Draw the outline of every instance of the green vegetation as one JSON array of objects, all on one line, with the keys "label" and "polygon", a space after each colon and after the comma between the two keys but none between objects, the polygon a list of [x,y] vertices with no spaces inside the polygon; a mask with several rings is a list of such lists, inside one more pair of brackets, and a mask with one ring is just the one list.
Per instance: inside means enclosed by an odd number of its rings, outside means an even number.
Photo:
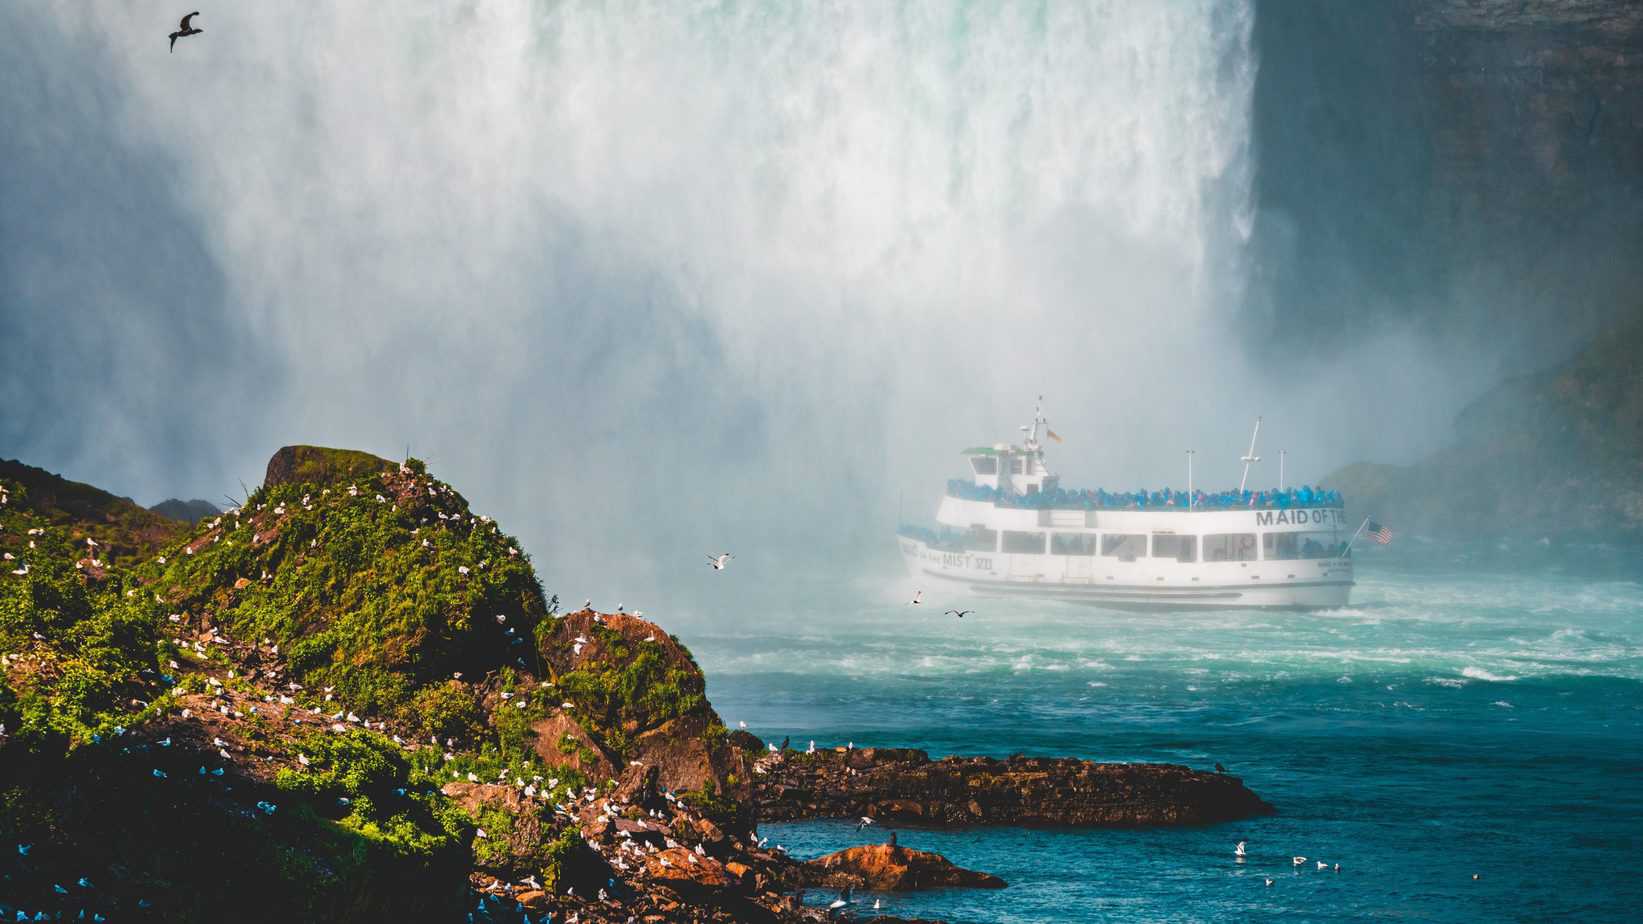
[{"label": "green vegetation", "polygon": [[[91,580],[74,565],[84,544],[69,540],[70,531],[16,502],[25,489],[16,483],[2,480],[13,502],[0,508],[0,550],[13,556],[0,573],[0,719],[17,746],[68,750],[91,742],[95,736],[112,734],[114,727],[134,724],[145,711],[145,703],[164,692],[156,657],[159,650],[158,621],[152,606],[135,594],[123,595],[119,582]],[[26,568],[24,576],[11,573]]]},{"label": "green vegetation", "polygon": [[173,547],[165,564],[144,566],[170,609],[208,614],[233,637],[275,643],[296,677],[305,685],[330,687],[353,709],[443,735],[472,734],[478,713],[455,689],[418,688],[460,674],[474,681],[500,666],[535,660],[529,638],[548,608],[527,556],[487,518],[476,517],[454,489],[417,473],[417,466],[379,470],[369,477],[334,483],[290,482],[255,491],[243,507],[203,524],[186,546]]},{"label": "green vegetation", "polygon": [[36,525],[51,525],[65,529],[67,539],[82,550],[86,549],[83,539],[90,537],[99,543],[97,558],[122,566],[148,556],[156,549],[175,539],[187,530],[188,525],[142,508],[129,499],[118,497],[89,485],[68,480],[14,460],[0,460],[0,484],[6,485],[9,493],[8,511],[15,515],[30,514],[38,518]]}]

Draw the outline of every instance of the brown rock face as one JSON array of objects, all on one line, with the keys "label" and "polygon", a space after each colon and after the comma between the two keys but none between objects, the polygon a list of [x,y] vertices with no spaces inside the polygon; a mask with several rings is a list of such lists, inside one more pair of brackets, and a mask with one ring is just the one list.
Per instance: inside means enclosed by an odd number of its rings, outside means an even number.
[{"label": "brown rock face", "polygon": [[882,822],[911,821],[940,825],[1011,824],[1132,827],[1136,826],[1206,824],[1270,814],[1274,811],[1235,776],[1194,771],[1183,766],[1158,764],[1103,764],[1070,758],[1033,758],[1018,755],[1005,760],[955,757],[932,761],[925,751],[906,749],[843,749],[809,754],[790,752],[760,761],[764,773],[755,775],[757,810],[761,820],[870,816]]},{"label": "brown rock face", "polygon": [[812,885],[840,889],[848,887],[888,891],[908,891],[944,887],[1005,888],[1005,880],[987,873],[964,869],[951,863],[939,854],[902,847],[881,844],[852,847],[805,863],[806,882]]},{"label": "brown rock face", "polygon": [[704,736],[711,718],[704,714],[691,714],[672,720],[639,736],[634,740],[631,750],[633,760],[658,768],[661,785],[678,790],[699,790],[710,781],[716,781],[721,777],[715,768],[708,744]]},{"label": "brown rock face", "polygon": [[531,727],[535,737],[534,749],[543,762],[553,767],[569,767],[596,781],[605,779],[615,774],[614,765],[604,751],[578,722],[568,714],[562,712],[545,718]]}]

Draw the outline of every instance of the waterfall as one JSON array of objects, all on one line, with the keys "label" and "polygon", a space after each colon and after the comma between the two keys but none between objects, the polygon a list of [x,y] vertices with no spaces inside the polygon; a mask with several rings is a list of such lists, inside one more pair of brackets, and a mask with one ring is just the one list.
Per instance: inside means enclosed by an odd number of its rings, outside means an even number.
[{"label": "waterfall", "polygon": [[[1160,416],[1178,415],[1241,374],[1217,348],[1241,274],[1249,220],[1252,9],[1246,0],[949,3],[480,2],[419,14],[342,1],[301,11],[249,3],[201,16],[198,41],[156,60],[152,24],[134,11],[48,5],[27,14],[58,23],[64,62],[84,54],[118,91],[122,156],[161,156],[175,165],[174,193],[226,290],[225,302],[277,370],[265,404],[246,414],[244,468],[290,438],[426,450],[454,481],[489,484],[497,507],[544,511],[520,530],[543,548],[565,521],[595,524],[576,544],[553,546],[567,566],[599,570],[618,546],[636,569],[704,533],[748,532],[772,510],[727,508],[723,492],[769,493],[800,483],[781,509],[799,531],[845,542],[904,475],[908,489],[940,483],[957,444],[999,437],[1041,391],[1086,463],[1129,476],[1180,440],[1169,428],[1138,418],[1122,446],[1096,440],[1102,424],[1144,402]],[[148,282],[125,299],[160,304],[172,293]],[[649,538],[616,538],[613,523],[639,523]],[[1190,362],[1193,386],[1166,372]]]}]

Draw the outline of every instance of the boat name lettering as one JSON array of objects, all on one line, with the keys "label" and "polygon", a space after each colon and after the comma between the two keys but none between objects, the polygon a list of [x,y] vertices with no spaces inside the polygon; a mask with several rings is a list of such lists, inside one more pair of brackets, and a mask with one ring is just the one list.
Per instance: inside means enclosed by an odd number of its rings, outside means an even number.
[{"label": "boat name lettering", "polygon": [[1326,508],[1325,509],[1269,510],[1256,511],[1257,526],[1319,524],[1344,525],[1344,513],[1340,509]]}]

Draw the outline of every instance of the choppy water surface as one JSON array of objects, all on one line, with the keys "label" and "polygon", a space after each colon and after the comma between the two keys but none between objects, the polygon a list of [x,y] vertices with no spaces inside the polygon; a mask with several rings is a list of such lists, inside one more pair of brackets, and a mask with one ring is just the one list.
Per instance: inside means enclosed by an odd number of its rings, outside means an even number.
[{"label": "choppy water surface", "polygon": [[[902,844],[940,851],[956,862],[1004,876],[1008,890],[877,896],[887,912],[964,921],[1400,918],[1408,920],[1622,920],[1643,909],[1643,880],[1632,874],[1643,839],[1643,600],[1637,551],[1600,546],[1454,548],[1409,543],[1362,554],[1352,607],[1313,613],[1222,612],[1120,613],[1063,604],[928,597],[915,611],[898,586],[827,591],[831,608],[796,600],[768,632],[688,634],[721,715],[772,740],[927,748],[932,754],[1036,754],[1227,767],[1280,810],[1277,817],[1197,829],[1140,831],[984,829],[899,831]],[[883,837],[841,822],[764,825],[764,832],[802,858]],[[1341,874],[1291,866],[1296,854],[1343,865]],[[954,603],[980,611],[960,622],[941,613]],[[1231,847],[1247,838],[1251,856],[1237,864]]]}]

